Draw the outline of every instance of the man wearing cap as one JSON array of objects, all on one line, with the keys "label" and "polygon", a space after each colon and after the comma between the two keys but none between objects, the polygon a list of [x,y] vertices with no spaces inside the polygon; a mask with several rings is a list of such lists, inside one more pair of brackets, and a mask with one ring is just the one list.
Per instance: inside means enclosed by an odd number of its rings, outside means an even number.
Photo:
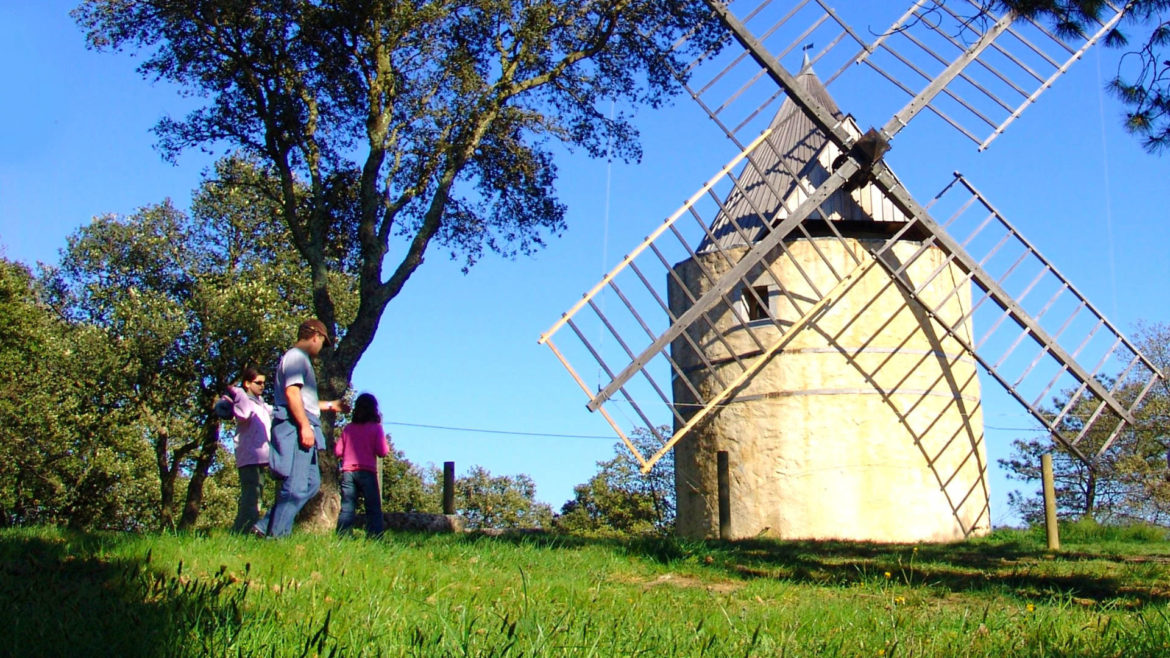
[{"label": "man wearing cap", "polygon": [[271,429],[270,472],[280,482],[274,506],[255,526],[256,533],[272,537],[289,536],[298,511],[319,491],[321,481],[317,450],[325,449],[325,439],[320,427],[320,412],[325,411],[345,412],[349,406],[342,401],[322,401],[318,400],[317,383],[311,360],[330,342],[325,325],[314,317],[299,325],[297,343],[283,355],[275,372],[275,407]]}]

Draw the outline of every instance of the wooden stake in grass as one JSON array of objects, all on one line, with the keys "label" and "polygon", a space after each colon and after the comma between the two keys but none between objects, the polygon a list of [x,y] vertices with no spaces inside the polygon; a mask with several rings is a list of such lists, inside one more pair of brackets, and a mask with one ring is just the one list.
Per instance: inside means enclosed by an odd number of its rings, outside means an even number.
[{"label": "wooden stake in grass", "polygon": [[719,524],[719,538],[725,540],[731,538],[730,514],[729,458],[729,451],[717,451],[717,480]]},{"label": "wooden stake in grass", "polygon": [[1051,454],[1044,454],[1041,458],[1043,490],[1047,536],[1047,545],[1049,550],[1059,550],[1060,546],[1057,519],[1052,458]]},{"label": "wooden stake in grass", "polygon": [[454,495],[454,479],[455,465],[453,461],[444,461],[442,502],[443,510],[444,515],[453,515],[455,512]]}]

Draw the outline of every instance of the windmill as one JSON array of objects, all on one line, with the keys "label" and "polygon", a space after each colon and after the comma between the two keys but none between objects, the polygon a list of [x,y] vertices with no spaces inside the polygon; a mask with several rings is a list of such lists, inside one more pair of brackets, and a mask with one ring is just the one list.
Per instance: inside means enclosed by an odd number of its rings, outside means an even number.
[{"label": "windmill", "polygon": [[[893,26],[868,43],[821,0],[780,7],[766,1],[757,5],[709,3],[735,43],[690,64],[685,88],[740,152],[627,256],[541,337],[645,470],[675,449],[679,533],[700,538],[716,533],[716,453],[730,454],[731,536],[831,537],[893,541],[942,541],[982,534],[991,526],[978,368],[1007,391],[1068,451],[1092,465],[1135,420],[1134,411],[1162,375],[972,183],[960,174],[925,206],[912,197],[882,158],[894,137],[926,110],[984,149],[1046,88],[1123,17],[1125,7],[1112,4],[1091,33],[1061,37],[1038,23],[969,0],[917,1]],[[825,86],[851,67],[865,67],[908,100],[882,127],[864,130],[837,107]],[[592,388],[553,338],[568,328],[575,346],[604,377]],[[611,409],[652,431],[657,449],[645,455],[635,447]],[[581,322],[591,315],[605,328],[605,340],[590,340]],[[779,63],[801,49],[805,57],[796,76]],[[654,421],[659,408],[669,409],[674,428],[664,433]],[[621,304],[599,304],[603,290]],[[1048,396],[1061,395],[1065,403],[1054,409]],[[815,69],[837,70],[822,82]],[[814,53],[809,42],[828,44]]]}]

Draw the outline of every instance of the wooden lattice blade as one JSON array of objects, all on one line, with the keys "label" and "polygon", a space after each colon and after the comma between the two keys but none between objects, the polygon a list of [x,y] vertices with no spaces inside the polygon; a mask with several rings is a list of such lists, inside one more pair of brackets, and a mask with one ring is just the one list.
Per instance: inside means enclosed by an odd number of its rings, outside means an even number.
[{"label": "wooden lattice blade", "polygon": [[[709,54],[678,73],[692,97],[734,143],[739,144],[743,134],[756,134],[761,119],[771,115],[777,98],[792,97],[792,88],[785,82],[779,62],[795,51],[815,52],[814,63],[828,66],[828,84],[851,66],[866,72],[874,94],[908,99],[892,116],[879,117],[888,141],[925,109],[984,149],[1013,121],[1124,17],[1129,5],[1107,3],[1099,20],[1083,34],[1059,35],[1041,23],[1010,14],[996,14],[989,3],[972,0],[920,0],[884,31],[857,30],[823,1],[795,3],[795,7],[770,1],[708,2],[724,22],[736,43],[717,55]],[[822,128],[828,131],[832,122],[821,117]]]},{"label": "wooden lattice blade", "polygon": [[[1061,332],[1049,330],[1002,285],[964,245],[946,233],[906,191],[876,154],[858,148],[861,132],[821,97],[800,83],[803,73],[791,76],[731,13],[713,3],[760,70],[752,77],[770,79],[797,111],[817,143],[814,153],[832,153],[817,175],[795,170],[783,157],[767,159],[758,139],[744,149],[745,169],[734,177],[728,167],[705,188],[715,208],[704,211],[688,202],[542,338],[543,342],[562,327],[569,327],[584,347],[585,357],[598,363],[597,389],[587,386],[567,359],[557,354],[589,396],[589,409],[606,413],[618,404],[632,422],[641,424],[655,434],[663,446],[654,456],[635,453],[645,470],[704,417],[715,412],[760,367],[759,363],[783,350],[796,328],[811,327],[866,261],[834,266],[824,257],[814,266],[829,270],[836,284],[798,296],[785,289],[781,295],[794,312],[781,318],[753,288],[762,263],[792,238],[810,238],[819,230],[842,242],[835,214],[840,208],[839,198],[869,188],[901,214],[902,227],[915,227],[937,249],[994,303],[988,306],[1021,331],[1007,354],[1014,354],[1021,343],[1035,346],[1022,375],[1008,374],[1010,359],[983,355],[982,346],[963,326],[971,317],[934,320],[1075,454],[1091,460],[1077,445],[1099,420],[1117,423],[1107,439],[1091,451],[1099,455],[1133,418],[1131,410],[1161,376],[1112,327],[1107,333],[1116,339],[1098,363],[1082,366],[1076,349],[1061,345]],[[756,343],[758,360],[736,358],[734,376],[709,363],[704,364],[706,379],[717,383],[701,392],[690,381],[691,372],[672,357],[671,346],[697,349],[693,337],[730,318],[734,330],[744,332]],[[890,138],[918,113],[943,93],[1004,34],[1011,34],[1011,20],[997,20],[908,103],[883,129]],[[675,265],[695,256],[701,242],[725,258],[726,265],[702,274],[713,284],[678,308],[661,293],[661,281],[680,287]],[[734,235],[751,234],[740,249],[725,249],[715,227],[736,203],[761,206],[751,210],[760,218],[752,228],[734,227]],[[752,171],[760,182],[781,166],[787,167],[792,189],[769,191],[778,207],[743,189]],[[884,259],[895,239],[870,254],[888,270],[891,280],[915,298],[919,284],[898,274],[906,265]],[[738,94],[722,103],[704,102],[705,87],[691,93],[737,145],[740,133],[725,126],[722,113],[738,100]],[[1051,390],[1064,391],[1062,376],[1071,379],[1069,402],[1062,410],[1046,410],[1040,399]],[[575,320],[579,311],[593,315],[611,344],[598,345]],[[1038,398],[1023,392],[1030,374],[1042,372],[1055,370]],[[671,436],[659,432],[658,408],[667,408],[677,429]],[[689,214],[701,228],[697,239],[680,231],[677,219]],[[597,302],[603,292],[616,296],[626,317],[615,320],[615,311]],[[1134,356],[1109,380],[1112,355],[1131,352]],[[1067,418],[1087,405],[1091,411],[1070,436]],[[1135,380],[1136,394],[1119,395],[1121,381]],[[755,335],[752,323],[773,329],[771,334]],[[1047,266],[1047,262],[1028,244],[1028,252]],[[677,383],[687,401],[679,405]],[[763,309],[761,316],[751,317],[749,309]],[[616,348],[616,356],[605,352],[604,347]],[[776,122],[768,130],[784,131]],[[623,438],[617,423],[606,415]],[[1020,241],[1013,228],[1010,238]]]}]

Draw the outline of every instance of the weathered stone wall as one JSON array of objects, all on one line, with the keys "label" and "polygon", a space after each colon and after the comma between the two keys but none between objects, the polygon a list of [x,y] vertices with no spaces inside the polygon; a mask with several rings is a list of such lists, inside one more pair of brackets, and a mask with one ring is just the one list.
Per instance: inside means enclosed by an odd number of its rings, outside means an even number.
[{"label": "weathered stone wall", "polygon": [[[810,328],[802,331],[718,411],[675,447],[679,534],[691,538],[718,536],[716,451],[728,450],[731,468],[731,530],[734,537],[833,538],[894,542],[949,541],[988,532],[990,515],[979,383],[974,359],[892,281],[885,268],[875,267]],[[851,271],[855,262],[846,249],[861,253],[864,240],[817,239],[818,255],[811,239],[787,243],[788,254],[766,260],[789,292],[799,298],[817,298],[793,264],[795,259],[823,293],[836,283],[825,259],[841,274]],[[919,295],[947,321],[956,322],[970,311],[970,288],[959,269],[946,265],[943,253],[932,248],[909,267],[905,276],[918,286],[944,267]],[[689,335],[728,381],[741,371],[729,358],[728,348],[744,356],[760,350],[726,308],[711,318],[714,327],[698,322]],[[690,345],[680,337],[672,346],[672,356],[683,368],[694,368],[691,382],[707,398],[717,390]],[[690,259],[675,267],[696,298],[709,284]],[[750,329],[768,345],[778,339],[781,331],[766,320],[751,323]],[[797,321],[801,313],[781,296],[774,308],[782,325]],[[716,278],[730,267],[723,256],[699,255]],[[670,282],[671,311],[680,314],[688,304],[678,284]],[[906,241],[894,248],[894,260],[905,260],[920,249],[922,243]],[[675,403],[691,402],[685,383],[674,382]],[[751,279],[763,286],[773,282],[761,266]],[[971,341],[969,322],[960,331]]]}]

